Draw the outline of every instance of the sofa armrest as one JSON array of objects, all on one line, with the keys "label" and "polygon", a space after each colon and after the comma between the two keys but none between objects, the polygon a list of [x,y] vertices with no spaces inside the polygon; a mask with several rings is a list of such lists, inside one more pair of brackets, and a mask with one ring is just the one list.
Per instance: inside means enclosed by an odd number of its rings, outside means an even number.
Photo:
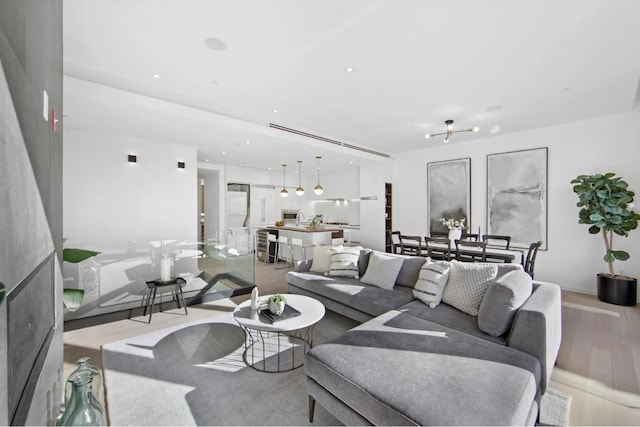
[{"label": "sofa armrest", "polygon": [[561,317],[561,294],[559,285],[548,283],[536,283],[535,290],[529,298],[516,314],[507,341],[507,345],[533,355],[541,362],[541,394],[545,393],[560,347],[562,330]]}]

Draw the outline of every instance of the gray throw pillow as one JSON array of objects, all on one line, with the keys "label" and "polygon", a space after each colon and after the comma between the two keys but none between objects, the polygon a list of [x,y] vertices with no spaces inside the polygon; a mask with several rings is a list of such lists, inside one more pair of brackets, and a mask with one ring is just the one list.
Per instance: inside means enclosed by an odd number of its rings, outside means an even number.
[{"label": "gray throw pillow", "polygon": [[360,252],[360,257],[359,255],[358,263],[359,277],[363,277],[366,272],[369,262],[369,258],[372,251],[371,249],[363,248]]},{"label": "gray throw pillow", "polygon": [[421,269],[426,261],[426,257],[411,256],[413,257],[404,258],[403,263],[397,278],[396,279],[396,284],[400,286],[406,286],[404,287],[414,288],[418,279]]},{"label": "gray throw pillow", "polygon": [[510,330],[513,319],[517,311],[526,301],[532,293],[532,280],[528,273],[520,270],[516,270],[505,274],[490,283],[481,303],[478,315],[478,326],[484,332],[495,337],[501,336]]},{"label": "gray throw pillow", "polygon": [[388,290],[392,290],[395,284],[399,272],[402,266],[403,259],[375,251],[370,255],[368,267],[365,274],[360,280],[363,283],[373,285]]}]

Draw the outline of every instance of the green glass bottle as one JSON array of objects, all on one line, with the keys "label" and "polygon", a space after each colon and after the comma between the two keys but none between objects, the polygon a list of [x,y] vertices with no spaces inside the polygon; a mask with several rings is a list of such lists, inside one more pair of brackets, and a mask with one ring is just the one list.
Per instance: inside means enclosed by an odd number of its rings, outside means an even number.
[{"label": "green glass bottle", "polygon": [[56,424],[59,426],[105,426],[105,415],[103,409],[92,393],[92,384],[93,374],[88,370],[82,370],[69,380],[72,384],[70,396],[64,412]]}]

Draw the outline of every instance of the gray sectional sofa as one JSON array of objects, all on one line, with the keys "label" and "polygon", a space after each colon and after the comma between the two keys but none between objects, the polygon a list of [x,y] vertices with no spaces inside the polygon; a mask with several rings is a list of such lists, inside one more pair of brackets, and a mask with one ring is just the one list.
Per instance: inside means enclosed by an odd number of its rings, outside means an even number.
[{"label": "gray sectional sofa", "polygon": [[[402,266],[391,290],[363,283],[359,279],[327,276],[321,272],[311,272],[312,261],[299,262],[286,278],[289,292],[309,296],[319,300],[329,309],[363,323],[330,342],[316,346],[306,355],[305,364],[311,421],[316,401],[346,425],[533,425],[537,418],[540,398],[546,391],[561,341],[561,304],[559,286],[546,283],[534,283],[529,285],[532,290],[522,305],[512,310],[505,333],[499,335],[486,333],[488,325],[479,326],[479,317],[465,313],[443,302],[433,308],[414,297],[414,288],[428,258],[403,257]],[[518,264],[498,264],[497,274],[483,297],[480,310],[491,311],[493,303],[499,306],[504,284],[496,283],[510,271],[523,269]],[[358,259],[359,278],[365,275],[372,250],[361,250]]]}]

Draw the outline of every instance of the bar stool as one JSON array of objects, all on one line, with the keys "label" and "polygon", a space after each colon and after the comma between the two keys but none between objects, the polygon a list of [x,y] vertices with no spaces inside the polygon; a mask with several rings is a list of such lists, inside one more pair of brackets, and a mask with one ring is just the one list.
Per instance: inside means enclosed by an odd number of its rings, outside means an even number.
[{"label": "bar stool", "polygon": [[291,246],[290,244],[292,263],[296,258],[296,252],[297,250],[300,256],[299,260],[307,260],[307,250],[308,246],[303,245],[302,239],[298,238],[291,238]]},{"label": "bar stool", "polygon": [[[277,263],[278,250],[277,243],[278,243],[277,238],[275,234],[267,233],[267,246],[266,253],[264,261],[265,264],[269,264],[273,262],[274,264]],[[272,255],[271,249],[273,245],[274,250]]]},{"label": "bar stool", "polygon": [[[277,241],[276,260],[276,264],[279,259],[283,259],[286,261],[284,267],[280,268],[288,268],[293,265],[291,253],[291,248],[289,244],[288,238],[285,236],[279,236]],[[285,254],[283,254],[283,247],[287,250]],[[275,268],[278,268],[277,264]]]}]

